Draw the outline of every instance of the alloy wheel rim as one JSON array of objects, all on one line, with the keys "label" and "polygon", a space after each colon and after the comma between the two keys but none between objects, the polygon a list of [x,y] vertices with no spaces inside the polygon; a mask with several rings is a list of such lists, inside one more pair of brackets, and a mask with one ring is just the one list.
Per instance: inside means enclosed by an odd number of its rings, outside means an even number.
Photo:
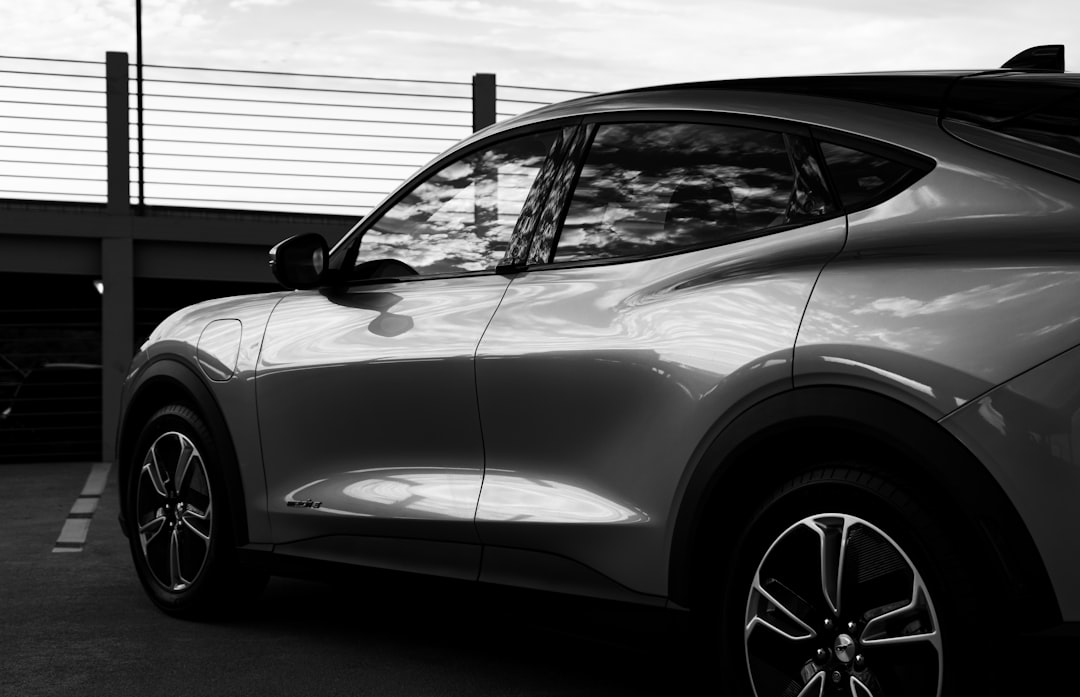
[{"label": "alloy wheel rim", "polygon": [[748,596],[744,624],[744,650],[752,688],[756,697],[824,697],[828,695],[871,697],[903,695],[941,695],[943,668],[941,635],[936,612],[923,578],[909,556],[889,535],[867,521],[849,514],[825,513],[806,517],[787,528],[772,543],[758,564]]},{"label": "alloy wheel rim", "polygon": [[146,452],[136,486],[136,511],[140,548],[147,567],[156,582],[168,591],[176,592],[186,590],[198,579],[209,555],[213,525],[211,490],[204,461],[191,439],[179,432],[169,431],[157,437]]}]

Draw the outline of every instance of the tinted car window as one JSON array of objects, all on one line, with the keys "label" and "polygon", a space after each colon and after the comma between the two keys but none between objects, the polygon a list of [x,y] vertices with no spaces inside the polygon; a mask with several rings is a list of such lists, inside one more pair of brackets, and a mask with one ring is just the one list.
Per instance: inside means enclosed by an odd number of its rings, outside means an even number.
[{"label": "tinted car window", "polygon": [[836,191],[844,206],[850,209],[887,195],[905,182],[913,170],[908,166],[882,156],[827,142],[821,142],[820,145]]},{"label": "tinted car window", "polygon": [[421,183],[382,216],[363,235],[355,266],[381,259],[392,259],[403,262],[422,275],[464,273],[494,268],[505,252],[528,193],[555,141],[557,131],[513,139],[469,154],[444,167]]},{"label": "tinted car window", "polygon": [[965,121],[1032,142],[1051,147],[1080,156],[1080,95],[1075,78],[1069,74],[1059,75],[1014,74],[1007,76],[989,76],[970,78],[959,81],[950,96],[945,117]]},{"label": "tinted car window", "polygon": [[1001,131],[1013,136],[1075,154],[1080,156],[1080,94],[1070,98],[1045,106],[1031,113],[1006,123],[999,127]]},{"label": "tinted car window", "polygon": [[741,127],[686,123],[634,123],[600,125],[588,152],[567,213],[554,256],[555,262],[657,253],[699,245],[720,243],[741,238],[751,233],[825,214],[829,208],[818,166],[795,169],[784,134]]}]

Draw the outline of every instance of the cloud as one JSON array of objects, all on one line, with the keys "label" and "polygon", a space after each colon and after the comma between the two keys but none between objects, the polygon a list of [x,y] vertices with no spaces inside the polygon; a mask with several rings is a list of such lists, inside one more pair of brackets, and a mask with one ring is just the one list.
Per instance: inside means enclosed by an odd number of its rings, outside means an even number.
[{"label": "cloud", "polygon": [[[145,48],[149,60],[184,65],[322,72],[467,81],[473,72],[497,72],[500,83],[601,90],[674,82],[739,77],[877,70],[995,67],[1029,45],[1065,42],[1069,69],[1080,69],[1080,6],[1073,0],[1048,0],[1020,5],[1002,0],[987,0],[974,12],[968,0],[914,0],[902,3],[868,3],[858,0],[761,0],[752,4],[698,0],[396,0],[349,1],[336,0],[145,0]],[[106,50],[133,50],[133,10],[130,0],[52,0],[0,3],[0,25],[5,27],[5,54],[101,59]]]},{"label": "cloud", "polygon": [[259,8],[282,7],[291,4],[294,0],[231,0],[228,5],[229,9],[241,11],[245,11],[254,8]]},{"label": "cloud", "polygon": [[[983,284],[926,300],[921,300],[904,296],[881,298],[851,311],[855,315],[874,313],[886,314],[900,318],[951,313],[961,310],[967,312],[999,306],[1003,304],[1031,299],[1055,287],[1072,279],[1065,274],[1024,273],[1005,283]],[[1059,277],[1051,280],[1052,275]]]},{"label": "cloud", "polygon": [[515,6],[508,2],[499,3],[476,0],[383,0],[377,4],[386,8],[397,11],[470,22],[480,22],[488,24],[507,24],[515,26],[532,26],[541,14],[536,12],[532,7]]},{"label": "cloud", "polygon": [[134,13],[132,4],[115,0],[52,0],[48,2],[16,2],[0,3],[0,26],[4,27],[6,55],[102,61],[107,50],[134,51]]}]

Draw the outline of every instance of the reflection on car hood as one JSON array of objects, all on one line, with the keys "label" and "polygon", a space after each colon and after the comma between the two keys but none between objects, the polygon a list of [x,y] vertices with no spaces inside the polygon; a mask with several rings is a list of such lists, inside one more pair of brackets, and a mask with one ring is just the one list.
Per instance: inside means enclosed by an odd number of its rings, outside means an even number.
[{"label": "reflection on car hood", "polygon": [[264,321],[282,297],[291,291],[278,292],[229,297],[209,300],[185,307],[171,314],[156,327],[147,340],[143,348],[148,348],[163,341],[174,340],[195,342],[205,325],[216,319],[238,319],[242,321],[247,318],[253,321]]}]

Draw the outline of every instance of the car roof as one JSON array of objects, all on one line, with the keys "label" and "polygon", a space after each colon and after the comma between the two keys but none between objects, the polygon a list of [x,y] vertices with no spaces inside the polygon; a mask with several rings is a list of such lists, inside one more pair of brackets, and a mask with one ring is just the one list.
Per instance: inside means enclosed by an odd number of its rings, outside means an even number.
[{"label": "car roof", "polygon": [[[737,79],[668,84],[595,94],[543,106],[484,128],[443,154],[450,155],[492,135],[500,135],[512,129],[567,118],[645,110],[685,109],[768,115],[807,123],[832,124],[833,116],[819,118],[829,102],[857,108],[860,104],[887,108],[897,114],[916,114],[935,119],[950,118],[990,127],[1069,98],[1080,98],[1080,74],[1051,70],[1002,69],[880,72]],[[898,124],[911,122],[904,117],[893,120]]]},{"label": "car roof", "polygon": [[676,84],[628,90],[622,93],[635,93],[677,89],[696,90],[733,90],[790,94],[833,98],[896,107],[924,113],[936,113],[952,84],[958,79],[978,75],[984,71],[959,71],[880,72],[757,78],[745,78]]},{"label": "car roof", "polygon": [[594,107],[609,101],[616,102],[632,96],[665,91],[687,91],[722,90],[762,92],[820,97],[880,105],[939,116],[949,105],[950,92],[957,82],[1006,85],[1029,88],[1050,87],[1080,90],[1080,73],[1066,73],[1046,71],[993,70],[959,70],[850,73],[783,77],[747,78],[667,84],[596,94],[550,105],[527,113],[540,115],[549,110],[563,111],[577,105]]}]

